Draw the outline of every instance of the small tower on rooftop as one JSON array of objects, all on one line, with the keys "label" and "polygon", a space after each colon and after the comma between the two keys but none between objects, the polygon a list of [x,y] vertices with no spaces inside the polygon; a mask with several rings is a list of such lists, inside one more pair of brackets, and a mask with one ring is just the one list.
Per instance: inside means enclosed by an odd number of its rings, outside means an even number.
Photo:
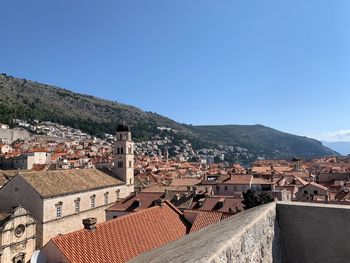
[{"label": "small tower on rooftop", "polygon": [[293,158],[293,172],[301,172],[301,159],[299,158]]}]

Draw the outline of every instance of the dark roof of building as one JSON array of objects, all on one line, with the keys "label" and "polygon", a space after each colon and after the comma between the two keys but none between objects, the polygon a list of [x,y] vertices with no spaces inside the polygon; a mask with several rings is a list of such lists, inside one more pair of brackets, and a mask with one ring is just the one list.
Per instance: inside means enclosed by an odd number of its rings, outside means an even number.
[{"label": "dark roof of building", "polygon": [[11,214],[13,213],[2,211],[0,211],[0,227],[4,225],[5,222],[7,222],[8,218],[13,215]]},{"label": "dark roof of building", "polygon": [[50,171],[32,172],[20,173],[20,177],[24,179],[41,197],[46,198],[87,191],[124,184],[123,182],[111,176],[111,175],[96,169],[73,169],[71,170],[58,170]]},{"label": "dark roof of building", "polygon": [[244,210],[244,206],[242,203],[242,199],[240,198],[221,196],[217,196],[213,197],[207,197],[203,200],[201,200],[197,202],[193,202],[192,209],[196,209],[200,211],[215,211],[232,213],[236,213]]},{"label": "dark roof of building", "polygon": [[140,192],[142,193],[133,194],[118,202],[106,210],[112,212],[112,211],[119,212],[134,212],[143,210],[153,206],[156,205],[156,201],[160,200],[163,196],[164,198],[164,193],[154,193]]},{"label": "dark roof of building", "polygon": [[7,183],[9,181],[8,177],[3,174],[0,173],[0,187]]},{"label": "dark roof of building", "polygon": [[125,124],[119,124],[118,126],[117,124],[116,132],[129,132],[131,131],[130,126],[129,126]]},{"label": "dark roof of building", "polygon": [[167,201],[160,206],[157,206],[135,213],[124,216],[96,225],[96,230],[92,231],[85,229],[64,235],[57,236],[51,240],[70,262],[78,263],[95,262],[93,263],[125,262],[135,257],[140,254],[185,236],[187,231],[187,226],[182,220],[183,214]]}]

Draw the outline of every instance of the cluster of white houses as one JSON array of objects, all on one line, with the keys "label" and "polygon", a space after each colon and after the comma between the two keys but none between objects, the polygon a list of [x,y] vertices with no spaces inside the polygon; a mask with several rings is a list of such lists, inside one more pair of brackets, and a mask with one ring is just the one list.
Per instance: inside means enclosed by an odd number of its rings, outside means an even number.
[{"label": "cluster of white houses", "polygon": [[134,165],[133,144],[130,129],[127,125],[118,125],[117,130],[117,140],[115,144],[115,150],[116,156],[113,170],[82,169],[43,171],[39,172],[27,171],[20,172],[0,188],[0,263],[6,262],[21,263],[29,261],[34,251],[41,248],[52,238],[58,235],[78,230],[83,228],[82,221],[87,218],[96,218],[98,223],[105,221],[105,210],[121,198],[125,198],[134,191]]}]

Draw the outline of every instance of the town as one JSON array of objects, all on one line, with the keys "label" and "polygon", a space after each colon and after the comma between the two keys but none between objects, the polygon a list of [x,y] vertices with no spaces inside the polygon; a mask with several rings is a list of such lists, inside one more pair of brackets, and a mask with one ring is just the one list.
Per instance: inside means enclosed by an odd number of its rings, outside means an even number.
[{"label": "town", "polygon": [[[213,149],[194,150],[188,141],[182,140],[174,145],[171,138],[155,138],[150,141],[133,143],[131,127],[124,123],[117,125],[115,134],[106,134],[104,138],[97,138],[76,129],[50,122],[29,121],[16,119],[12,122],[18,127],[11,129],[8,125],[0,124],[0,238],[0,262],[106,262],[126,262],[146,252],[194,233],[257,206],[274,201],[297,203],[350,205],[350,157],[333,156],[303,161],[297,156],[289,160],[257,160],[249,166],[243,166],[238,162],[230,163],[225,160],[226,147],[222,145],[221,150]],[[169,129],[164,126],[157,129]]]}]

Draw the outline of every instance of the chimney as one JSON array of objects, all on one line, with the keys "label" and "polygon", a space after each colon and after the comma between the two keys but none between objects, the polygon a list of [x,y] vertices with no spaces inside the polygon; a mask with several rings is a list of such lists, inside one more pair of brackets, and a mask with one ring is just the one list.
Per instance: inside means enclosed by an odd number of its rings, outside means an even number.
[{"label": "chimney", "polygon": [[82,222],[84,226],[84,230],[85,229],[92,231],[95,231],[96,229],[97,218],[85,218],[87,219],[83,219]]}]

